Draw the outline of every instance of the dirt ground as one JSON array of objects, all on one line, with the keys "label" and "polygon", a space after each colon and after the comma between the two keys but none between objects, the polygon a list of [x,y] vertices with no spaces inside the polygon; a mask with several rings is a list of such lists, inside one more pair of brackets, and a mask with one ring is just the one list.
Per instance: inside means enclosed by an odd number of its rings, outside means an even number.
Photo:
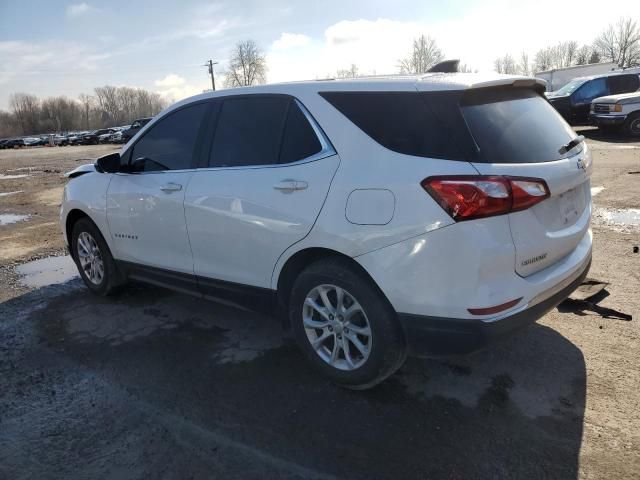
[{"label": "dirt ground", "polygon": [[428,478],[471,479],[475,478],[636,479],[640,468],[640,287],[640,225],[623,222],[630,209],[640,209],[640,143],[602,135],[595,129],[584,129],[594,157],[594,257],[590,276],[611,283],[601,305],[634,315],[630,322],[560,307],[529,328],[486,351],[471,356],[437,360],[410,359],[397,374],[372,391],[352,392],[334,387],[312,372],[272,319],[148,286],[132,285],[119,297],[108,299],[93,297],[81,284],[68,257],[31,261],[65,254],[57,221],[65,171],[115,149],[111,146],[46,148],[0,151],[0,215],[27,215],[25,220],[0,226],[0,479],[55,478]]}]

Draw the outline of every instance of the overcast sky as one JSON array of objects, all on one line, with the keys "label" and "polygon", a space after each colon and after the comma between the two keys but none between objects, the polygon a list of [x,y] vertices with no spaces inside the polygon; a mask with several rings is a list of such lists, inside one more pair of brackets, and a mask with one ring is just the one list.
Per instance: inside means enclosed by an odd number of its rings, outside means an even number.
[{"label": "overcast sky", "polygon": [[410,50],[412,38],[424,33],[436,38],[446,57],[460,59],[474,70],[491,70],[495,58],[508,52],[518,57],[524,49],[532,57],[537,49],[566,39],[588,44],[609,23],[622,16],[640,17],[640,0],[581,1],[555,0],[418,0],[336,0],[294,1],[224,0],[218,1],[120,0],[73,2],[50,0],[0,0],[0,108],[7,108],[9,94],[18,91],[44,96],[64,94],[73,97],[105,84],[141,87],[158,92],[173,100],[198,93],[211,86],[203,62],[211,58],[220,61],[216,71],[222,71],[234,42],[253,38],[267,55],[269,82],[318,78],[336,74],[336,70],[356,63],[361,73],[397,73],[398,60]]}]

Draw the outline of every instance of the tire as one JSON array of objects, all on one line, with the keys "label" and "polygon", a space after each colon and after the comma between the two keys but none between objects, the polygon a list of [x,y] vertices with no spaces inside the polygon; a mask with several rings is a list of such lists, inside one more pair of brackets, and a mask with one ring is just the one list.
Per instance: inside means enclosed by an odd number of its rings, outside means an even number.
[{"label": "tire", "polygon": [[634,113],[629,116],[626,120],[624,126],[625,133],[630,136],[635,138],[640,137],[640,113]]},{"label": "tire", "polygon": [[[71,240],[72,256],[82,279],[89,290],[100,296],[107,296],[116,293],[125,282],[125,278],[118,269],[106,242],[97,227],[90,219],[85,217],[78,220],[73,227]],[[83,258],[87,258],[88,253],[95,261],[93,271],[90,265],[84,264]],[[101,261],[102,269],[98,268]]]},{"label": "tire", "polygon": [[[291,292],[289,304],[289,316],[295,340],[312,365],[329,380],[343,387],[356,390],[371,388],[384,380],[401,367],[406,358],[407,350],[402,331],[395,312],[376,285],[355,267],[342,259],[325,259],[310,265],[297,277]],[[338,291],[342,291],[343,304],[347,311],[337,308]],[[326,294],[324,298],[329,300],[332,310],[326,308],[321,291]],[[348,320],[347,315],[350,310],[357,312]],[[312,341],[320,342],[318,348],[312,347]],[[340,312],[346,313],[341,319],[336,318]],[[315,301],[315,307],[311,306],[308,299]],[[356,345],[355,340],[360,341],[360,348]],[[339,351],[334,355],[337,346]]]}]

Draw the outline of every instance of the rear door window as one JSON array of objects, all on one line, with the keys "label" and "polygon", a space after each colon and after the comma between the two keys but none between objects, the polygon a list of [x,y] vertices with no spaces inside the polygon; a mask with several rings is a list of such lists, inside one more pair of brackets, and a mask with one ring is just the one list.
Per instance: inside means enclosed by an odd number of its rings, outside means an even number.
[{"label": "rear door window", "polygon": [[321,151],[321,145],[315,132],[294,98],[283,95],[248,95],[241,97],[233,97],[224,99],[220,108],[209,161],[209,167],[229,167],[263,165],[270,165],[282,163],[289,163],[305,159]]}]

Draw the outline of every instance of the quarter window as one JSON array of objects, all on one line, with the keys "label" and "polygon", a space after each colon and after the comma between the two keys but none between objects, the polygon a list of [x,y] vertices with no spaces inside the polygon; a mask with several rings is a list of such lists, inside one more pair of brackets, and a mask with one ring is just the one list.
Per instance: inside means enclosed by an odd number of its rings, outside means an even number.
[{"label": "quarter window", "polygon": [[199,103],[181,109],[168,115],[160,120],[134,145],[132,154],[131,171],[138,172],[187,169],[192,168],[194,151],[199,130],[207,107],[206,103]]}]

